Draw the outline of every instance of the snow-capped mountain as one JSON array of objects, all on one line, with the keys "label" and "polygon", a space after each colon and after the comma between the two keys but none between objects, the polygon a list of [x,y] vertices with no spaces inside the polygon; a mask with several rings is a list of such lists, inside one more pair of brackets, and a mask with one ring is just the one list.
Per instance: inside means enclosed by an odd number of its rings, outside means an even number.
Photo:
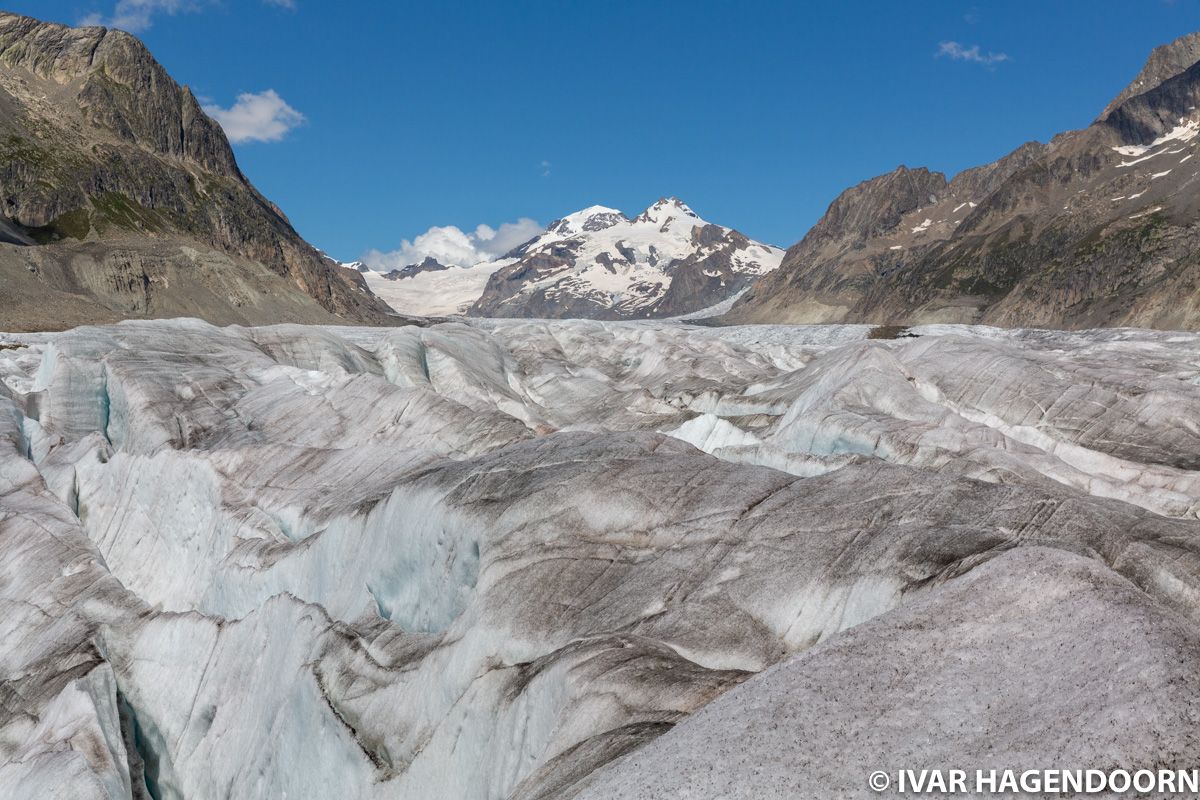
[{"label": "snow-capped mountain", "polygon": [[779,267],[784,250],[750,240],[735,230],[706,222],[677,198],[663,198],[632,219],[614,208],[592,206],[551,223],[546,232],[507,254],[512,261],[494,272],[469,312],[475,316],[559,318],[578,317],[605,319],[661,317],[687,314],[725,301],[748,287],[758,277]]}]

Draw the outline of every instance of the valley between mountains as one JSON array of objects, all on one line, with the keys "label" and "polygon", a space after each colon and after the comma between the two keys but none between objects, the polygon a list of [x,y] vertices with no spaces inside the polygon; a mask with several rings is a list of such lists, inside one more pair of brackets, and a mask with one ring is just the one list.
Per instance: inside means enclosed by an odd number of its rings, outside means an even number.
[{"label": "valley between mountains", "polygon": [[791,248],[754,240],[668,195],[639,211],[590,205],[490,254],[339,263],[309,244],[243,174],[224,131],[132,34],[97,26],[66,27],[0,11],[0,797],[18,800],[329,800],[741,800],[878,797],[867,777],[907,769],[1196,769],[1200,752],[1200,177],[1200,33],[1163,45],[1093,123],[953,177],[906,166],[846,190]]}]

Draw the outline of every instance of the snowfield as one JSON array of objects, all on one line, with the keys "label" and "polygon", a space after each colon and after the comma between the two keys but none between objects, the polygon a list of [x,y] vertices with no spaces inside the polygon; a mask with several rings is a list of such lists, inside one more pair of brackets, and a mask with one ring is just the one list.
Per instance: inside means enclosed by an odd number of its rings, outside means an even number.
[{"label": "snowfield", "polygon": [[513,263],[514,259],[499,259],[465,267],[454,266],[442,271],[422,272],[404,279],[392,280],[375,271],[366,271],[363,275],[371,291],[399,313],[422,316],[448,316],[463,315],[480,297],[493,273]]},{"label": "snowfield", "polygon": [[0,339],[0,796],[15,798],[461,798],[465,800],[871,797],[871,771],[930,768],[1195,768],[1200,750],[1200,335],[1130,330],[1064,332],[931,325],[877,340],[866,325],[701,327],[679,322],[485,320],[393,329],[313,327],[219,328],[194,320],[140,322]]}]

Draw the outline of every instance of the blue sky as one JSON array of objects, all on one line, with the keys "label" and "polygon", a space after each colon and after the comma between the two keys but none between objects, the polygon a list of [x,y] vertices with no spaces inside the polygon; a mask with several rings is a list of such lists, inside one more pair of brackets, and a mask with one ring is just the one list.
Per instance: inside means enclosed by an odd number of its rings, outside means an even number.
[{"label": "blue sky", "polygon": [[248,139],[234,145],[243,170],[312,243],[345,260],[372,248],[389,251],[433,226],[453,225],[468,231],[529,217],[542,223],[595,203],[637,212],[663,194],[680,196],[705,218],[785,247],[799,239],[843,188],[904,163],[952,172],[997,158],[1025,141],[1087,124],[1133,76],[1153,46],[1200,28],[1200,0],[945,2],[574,2],[372,2],[297,0],[8,0],[6,9],[67,23],[98,19],[134,28],[173,75],[215,106],[228,109],[249,96],[222,121]]}]

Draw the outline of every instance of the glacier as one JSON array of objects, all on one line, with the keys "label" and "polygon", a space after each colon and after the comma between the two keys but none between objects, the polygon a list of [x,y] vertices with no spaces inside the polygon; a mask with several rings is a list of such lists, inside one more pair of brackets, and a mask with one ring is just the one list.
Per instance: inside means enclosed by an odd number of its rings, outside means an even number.
[{"label": "glacier", "polygon": [[1200,745],[1200,334],[1120,329],[1068,332],[940,325],[913,328],[884,339],[868,325],[702,327],[679,321],[627,322],[476,319],[391,329],[287,325],[219,328],[197,320],[133,321],[48,334],[0,334],[0,796],[16,798],[666,798],[867,797],[874,768],[1195,766]]}]

